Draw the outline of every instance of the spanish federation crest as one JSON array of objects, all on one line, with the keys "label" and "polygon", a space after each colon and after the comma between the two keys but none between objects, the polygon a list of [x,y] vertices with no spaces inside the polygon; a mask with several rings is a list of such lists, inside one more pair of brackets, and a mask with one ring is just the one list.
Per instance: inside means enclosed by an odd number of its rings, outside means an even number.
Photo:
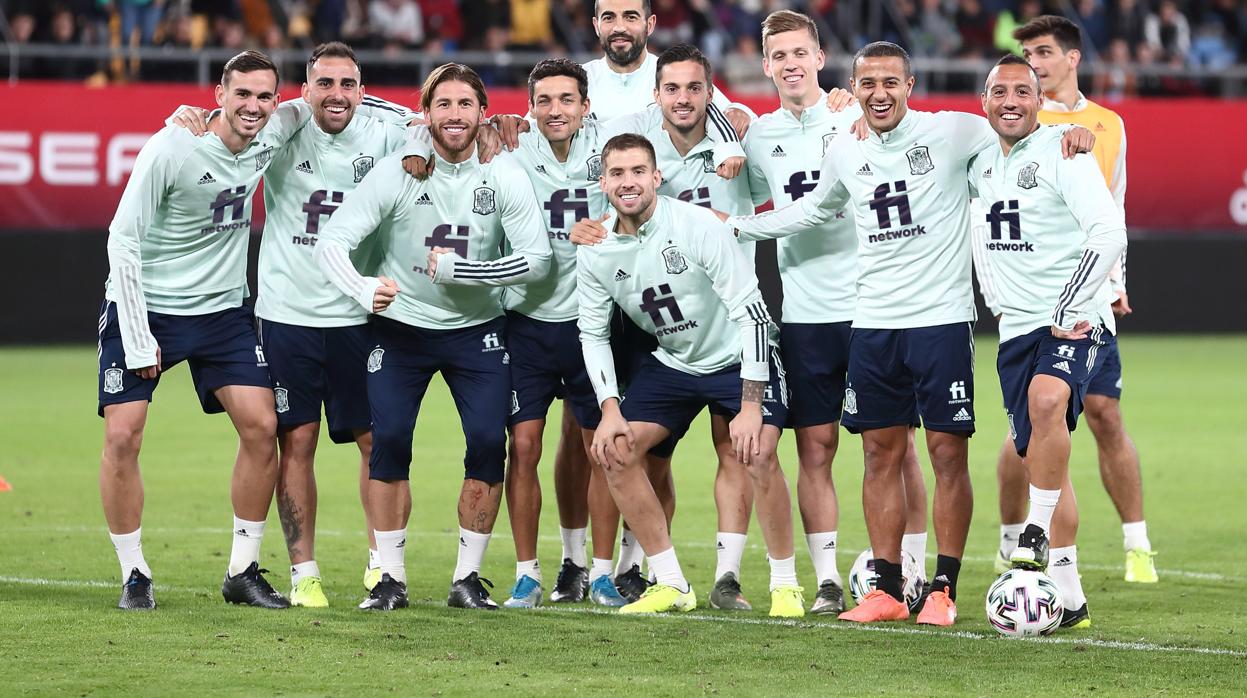
[{"label": "spanish federation crest", "polygon": [[123,377],[124,373],[122,369],[113,367],[104,370],[104,374],[103,391],[108,394],[116,394],[122,392],[123,388]]},{"label": "spanish federation crest", "polygon": [[688,266],[685,258],[675,245],[671,245],[662,250],[667,273],[675,275],[680,274],[687,270]]},{"label": "spanish federation crest", "polygon": [[255,158],[255,165],[256,171],[260,171],[264,169],[272,159],[273,153],[273,148],[268,147],[257,154]]},{"label": "spanish federation crest", "polygon": [[275,407],[277,413],[285,413],[289,411],[289,402],[287,389],[282,387],[278,387],[274,389]]},{"label": "spanish federation crest", "polygon": [[825,155],[830,145],[836,136],[835,130],[833,126],[833,131],[830,133],[824,134],[822,138],[822,151],[823,155]]},{"label": "spanish federation crest", "polygon": [[492,188],[486,187],[479,187],[474,191],[473,204],[473,212],[480,215],[487,215],[495,212],[496,208],[495,201],[495,192]]},{"label": "spanish federation crest", "polygon": [[602,174],[602,159],[600,154],[595,154],[586,161],[587,169],[587,179],[592,180],[597,180],[601,178]]},{"label": "spanish federation crest", "polygon": [[713,173],[715,172],[713,151],[705,151],[700,154],[700,156],[703,160],[703,169],[704,173]]},{"label": "spanish federation crest", "polygon": [[1026,165],[1020,170],[1018,175],[1017,186],[1024,189],[1031,189],[1037,186],[1036,172],[1039,166],[1037,162],[1031,162]]},{"label": "spanish federation crest", "polygon": [[851,388],[846,388],[844,395],[844,402],[843,411],[849,414],[857,414],[858,410],[855,391]]},{"label": "spanish federation crest", "polygon": [[370,171],[374,164],[374,158],[371,156],[362,156],[355,159],[352,163],[354,174],[354,182],[359,183]]},{"label": "spanish federation crest", "polygon": [[374,373],[378,371],[382,368],[382,361],[384,353],[384,349],[380,347],[376,347],[370,354],[367,360],[366,368],[369,373]]},{"label": "spanish federation crest", "polygon": [[934,166],[927,146],[918,146],[907,151],[906,154],[910,167],[911,174],[916,175],[923,175],[933,170]]}]

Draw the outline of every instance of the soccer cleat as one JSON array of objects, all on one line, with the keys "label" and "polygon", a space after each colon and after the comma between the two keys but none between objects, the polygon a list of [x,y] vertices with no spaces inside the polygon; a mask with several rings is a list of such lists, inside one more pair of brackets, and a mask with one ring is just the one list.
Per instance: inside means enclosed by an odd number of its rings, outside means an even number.
[{"label": "soccer cleat", "polygon": [[118,608],[126,610],[153,610],[157,607],[154,598],[152,580],[134,567],[123,586]]},{"label": "soccer cleat", "polygon": [[515,583],[511,591],[510,597],[504,601],[503,606],[507,608],[535,608],[542,605],[543,597],[543,590],[540,582],[528,575],[522,575]]},{"label": "soccer cleat", "polygon": [[480,578],[476,572],[472,572],[467,577],[454,581],[451,586],[447,602],[448,607],[471,609],[498,610],[498,604],[491,599],[485,585],[493,588],[493,583],[488,579]]},{"label": "soccer cleat", "polygon": [[330,606],[324,592],[321,577],[310,576],[302,578],[293,588],[290,597],[290,606],[296,606],[314,608],[324,608]]},{"label": "soccer cleat", "polygon": [[290,602],[272,587],[263,576],[268,570],[259,568],[257,562],[252,562],[247,569],[237,575],[230,576],[227,570],[222,587],[222,594],[226,602],[240,604],[272,609],[284,609],[290,607]]},{"label": "soccer cleat", "polygon": [[771,607],[769,613],[769,617],[799,618],[805,615],[803,592],[803,588],[799,586],[782,586],[771,590]]},{"label": "soccer cleat", "polygon": [[928,593],[916,620],[917,624],[923,625],[950,626],[954,624],[957,612],[955,603],[944,589]]},{"label": "soccer cleat", "polygon": [[1083,629],[1092,627],[1087,603],[1084,603],[1080,608],[1073,610],[1067,608],[1063,610],[1060,624],[1060,628],[1065,629]]},{"label": "soccer cleat", "polygon": [[928,581],[924,581],[920,592],[912,601],[908,601],[907,604],[911,613],[917,613],[925,602],[931,591],[932,586],[932,582]]},{"label": "soccer cleat", "polygon": [[592,603],[602,606],[615,608],[625,606],[628,602],[618,591],[608,574],[603,574],[596,578],[590,586],[589,596]]},{"label": "soccer cleat", "polygon": [[1002,574],[1013,568],[1008,554],[1007,556],[1003,550],[998,549],[994,564],[994,569],[997,574]]},{"label": "soccer cleat", "polygon": [[400,608],[406,608],[409,604],[407,592],[407,587],[405,583],[394,579],[387,573],[383,573],[371,590],[368,597],[357,606],[363,610],[390,611]]},{"label": "soccer cleat", "polygon": [[691,585],[686,593],[673,586],[664,584],[656,584],[647,588],[641,595],[639,599],[620,608],[618,613],[625,614],[637,614],[660,613],[673,611],[688,612],[696,609],[696,597]]},{"label": "soccer cleat", "polygon": [[1017,548],[1013,552],[1010,557],[1010,562],[1013,568],[1043,571],[1048,565],[1049,542],[1045,530],[1034,524],[1028,524],[1019,537]]},{"label": "soccer cleat", "polygon": [[651,585],[641,572],[639,565],[634,564],[625,572],[615,577],[614,584],[620,595],[630,603],[636,602]]},{"label": "soccer cleat", "polygon": [[381,580],[383,573],[379,567],[367,567],[363,577],[363,584],[366,591],[371,591]]},{"label": "soccer cleat", "polygon": [[1159,581],[1153,559],[1157,553],[1143,548],[1127,551],[1124,581],[1132,583],[1155,583]]},{"label": "soccer cleat", "polygon": [[825,580],[820,585],[810,612],[815,615],[827,615],[843,613],[845,609],[844,592],[842,587],[831,580]]},{"label": "soccer cleat", "polygon": [[551,602],[560,603],[576,603],[584,601],[588,595],[589,587],[589,572],[587,568],[576,565],[570,558],[564,558],[555,586],[550,595]]},{"label": "soccer cleat", "polygon": [[839,614],[838,619],[853,622],[871,622],[905,620],[909,618],[909,610],[905,603],[894,598],[886,592],[875,588],[852,610]]},{"label": "soccer cleat", "polygon": [[743,596],[739,581],[734,573],[726,572],[716,581],[709,598],[709,604],[711,608],[723,610],[733,610],[748,611],[752,610],[752,606]]}]

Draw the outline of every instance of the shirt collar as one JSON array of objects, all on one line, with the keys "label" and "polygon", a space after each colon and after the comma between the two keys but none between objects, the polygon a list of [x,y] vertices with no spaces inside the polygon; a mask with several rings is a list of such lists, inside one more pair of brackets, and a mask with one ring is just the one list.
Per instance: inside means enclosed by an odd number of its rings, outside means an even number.
[{"label": "shirt collar", "polygon": [[801,115],[798,117],[790,110],[782,106],[779,109],[786,114],[788,118],[800,124],[804,125],[809,123],[824,116],[828,113],[827,100],[827,92],[820,89],[818,101],[814,104],[802,110]]},{"label": "shirt collar", "polygon": [[869,129],[869,140],[878,144],[888,144],[899,138],[903,138],[909,134],[913,129],[918,120],[916,113],[912,108],[908,108],[896,127],[889,131],[881,134],[877,133],[873,129]]},{"label": "shirt collar", "polygon": [[471,150],[466,159],[458,163],[448,163],[440,160],[440,157],[434,148],[432,156],[442,163],[436,167],[437,171],[445,172],[453,176],[475,169],[478,164],[478,160],[476,144],[473,143]]},{"label": "shirt collar", "polygon": [[1087,108],[1087,101],[1083,93],[1079,91],[1074,105],[1072,109],[1068,107],[1063,103],[1056,100],[1049,99],[1045,96],[1042,106],[1042,110],[1065,113],[1079,112]]}]

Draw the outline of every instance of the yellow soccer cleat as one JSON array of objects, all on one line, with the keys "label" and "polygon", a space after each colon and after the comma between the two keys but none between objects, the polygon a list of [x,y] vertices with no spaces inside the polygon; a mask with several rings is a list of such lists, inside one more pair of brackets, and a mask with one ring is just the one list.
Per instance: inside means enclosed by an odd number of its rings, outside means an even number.
[{"label": "yellow soccer cleat", "polygon": [[371,592],[376,585],[381,581],[382,573],[381,569],[379,567],[375,568],[370,567],[365,570],[363,578],[363,582],[365,590]]},{"label": "yellow soccer cleat", "polygon": [[662,584],[657,584],[649,587],[638,600],[621,607],[618,613],[625,614],[638,614],[661,613],[674,611],[687,612],[696,609],[696,596],[690,584],[688,592],[682,592],[674,586]]},{"label": "yellow soccer cleat", "polygon": [[1153,559],[1157,553],[1142,548],[1128,551],[1126,555],[1126,566],[1124,580],[1130,583],[1155,583],[1159,581]]},{"label": "yellow soccer cleat", "polygon": [[782,586],[771,590],[771,605],[769,617],[799,618],[805,615],[803,592],[803,588],[799,586]]},{"label": "yellow soccer cleat", "polygon": [[290,605],[312,608],[324,608],[330,606],[324,593],[321,577],[304,577],[293,588],[290,597]]}]

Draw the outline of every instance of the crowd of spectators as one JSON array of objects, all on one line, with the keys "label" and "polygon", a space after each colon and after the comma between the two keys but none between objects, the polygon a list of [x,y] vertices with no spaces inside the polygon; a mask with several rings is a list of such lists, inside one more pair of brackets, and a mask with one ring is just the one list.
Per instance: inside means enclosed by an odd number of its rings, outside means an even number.
[{"label": "crowd of spectators", "polygon": [[[207,47],[276,49],[309,47],[325,40],[343,40],[358,48],[375,48],[391,55],[421,53],[440,59],[466,49],[498,54],[521,50],[550,54],[599,52],[591,25],[594,0],[0,0],[7,23],[2,39],[22,43],[109,45],[119,50],[112,61],[31,59],[18,69],[35,77],[78,78],[94,72],[99,79],[178,79],[177,64],[140,66],[117,47],[154,46],[176,51]],[[889,39],[907,47],[914,56],[938,58],[992,58],[1018,47],[1011,37],[1011,29],[1040,14],[1070,14],[1085,30],[1084,62],[1101,63],[1096,89],[1117,95],[1183,90],[1182,84],[1154,81],[1133,67],[1153,65],[1216,70],[1247,61],[1247,0],[1069,0],[1058,3],[1034,0],[652,0],[659,27],[650,42],[657,49],[683,41],[697,43],[721,69],[724,79],[736,88],[766,87],[757,71],[759,23],[769,11],[789,7],[818,16],[830,54],[850,52],[870,39]],[[481,72],[490,84],[521,84],[526,65],[501,60]]]}]

